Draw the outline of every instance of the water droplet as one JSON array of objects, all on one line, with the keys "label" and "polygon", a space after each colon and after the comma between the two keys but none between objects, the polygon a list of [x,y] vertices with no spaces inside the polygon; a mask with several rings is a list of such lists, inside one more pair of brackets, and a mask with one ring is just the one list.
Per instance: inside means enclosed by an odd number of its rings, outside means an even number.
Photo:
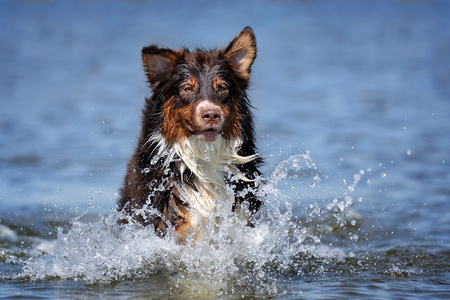
[{"label": "water droplet", "polygon": [[355,234],[350,237],[351,240],[356,242],[357,240],[358,242],[359,236]]}]

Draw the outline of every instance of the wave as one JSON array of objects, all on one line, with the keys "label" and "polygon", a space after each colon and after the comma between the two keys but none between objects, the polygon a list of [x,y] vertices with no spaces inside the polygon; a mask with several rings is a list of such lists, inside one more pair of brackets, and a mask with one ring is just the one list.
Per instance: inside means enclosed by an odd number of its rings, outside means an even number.
[{"label": "wave", "polygon": [[[307,205],[303,217],[293,213],[293,198],[299,198],[299,192],[287,193],[279,189],[293,180],[298,181],[306,176],[312,177],[311,187],[321,179],[309,154],[306,152],[292,156],[278,164],[269,178],[262,178],[258,193],[264,204],[264,208],[258,216],[255,228],[248,227],[231,212],[221,212],[219,226],[211,223],[203,240],[187,245],[178,245],[171,236],[163,239],[155,235],[154,230],[135,224],[117,226],[118,212],[91,222],[82,222],[79,217],[73,220],[71,228],[64,230],[58,227],[57,238],[25,261],[21,273],[16,277],[34,280],[46,280],[54,278],[82,280],[89,284],[113,284],[123,280],[153,279],[164,284],[162,290],[170,291],[170,295],[178,294],[186,296],[216,296],[247,292],[253,295],[266,295],[283,293],[286,278],[302,275],[312,269],[321,272],[320,267],[331,261],[344,261],[354,256],[353,252],[323,241],[323,232],[342,231],[346,228],[357,228],[361,217],[356,211],[349,209],[353,202],[350,193],[361,178],[361,173],[355,174],[355,180],[346,193],[332,199],[326,208],[311,204]],[[358,241],[358,235],[347,230],[345,240]],[[319,259],[322,264],[310,264]]]}]

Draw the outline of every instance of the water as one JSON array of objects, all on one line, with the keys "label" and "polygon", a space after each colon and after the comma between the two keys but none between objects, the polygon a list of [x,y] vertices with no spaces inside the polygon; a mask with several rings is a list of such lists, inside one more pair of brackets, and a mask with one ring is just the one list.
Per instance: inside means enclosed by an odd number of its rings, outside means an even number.
[{"label": "water", "polygon": [[[448,298],[450,294],[449,200],[450,106],[449,72],[450,68],[450,3],[446,1],[228,1],[224,2],[126,1],[119,2],[51,1],[42,2],[6,1],[0,2],[0,202],[0,298],[163,298],[176,297],[247,298]],[[256,108],[258,145],[266,161],[262,194],[266,209],[255,229],[235,225],[233,218],[224,214],[221,228],[212,230],[208,240],[193,247],[178,246],[171,240],[161,240],[148,229],[116,226],[113,210],[126,165],[135,145],[146,88],[139,53],[142,46],[153,43],[174,47],[179,45],[214,47],[225,45],[246,25],[252,25],[258,39],[258,56],[253,69],[253,83],[250,96]]]}]

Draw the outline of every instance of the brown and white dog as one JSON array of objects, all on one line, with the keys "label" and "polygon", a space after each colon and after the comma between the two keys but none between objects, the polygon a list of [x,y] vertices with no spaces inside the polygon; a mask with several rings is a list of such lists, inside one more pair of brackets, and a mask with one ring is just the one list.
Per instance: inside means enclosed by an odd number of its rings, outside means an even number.
[{"label": "brown and white dog", "polygon": [[178,242],[184,243],[189,236],[199,240],[207,223],[214,219],[220,210],[227,209],[246,216],[248,225],[252,225],[252,217],[262,203],[255,197],[255,178],[260,175],[258,167],[262,160],[257,155],[254,136],[253,116],[250,103],[246,93],[249,83],[251,67],[256,56],[256,42],[254,32],[250,27],[245,27],[226,48],[215,50],[173,50],[152,45],[142,49],[142,57],[145,70],[152,92],[151,97],[146,99],[143,111],[142,128],[137,147],[130,161],[118,205],[118,211],[124,213],[120,223],[137,221],[144,225],[152,225],[158,235],[163,236],[169,231],[173,233]]}]

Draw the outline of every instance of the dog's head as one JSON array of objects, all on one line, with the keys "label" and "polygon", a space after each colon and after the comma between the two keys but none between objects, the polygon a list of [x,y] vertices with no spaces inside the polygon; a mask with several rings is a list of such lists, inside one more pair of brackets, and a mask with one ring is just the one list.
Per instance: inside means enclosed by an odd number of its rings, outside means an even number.
[{"label": "dog's head", "polygon": [[245,27],[231,42],[227,47],[219,50],[197,50],[192,52],[187,49],[175,50],[159,47],[154,45],[143,48],[142,55],[145,71],[153,91],[152,101],[160,101],[159,105],[162,109],[162,133],[169,144],[194,135],[206,142],[213,142],[220,134],[226,139],[241,137],[242,129],[242,119],[248,117],[242,114],[248,111],[248,105],[245,91],[248,87],[251,67],[256,56],[256,42],[254,32],[250,27]]}]

